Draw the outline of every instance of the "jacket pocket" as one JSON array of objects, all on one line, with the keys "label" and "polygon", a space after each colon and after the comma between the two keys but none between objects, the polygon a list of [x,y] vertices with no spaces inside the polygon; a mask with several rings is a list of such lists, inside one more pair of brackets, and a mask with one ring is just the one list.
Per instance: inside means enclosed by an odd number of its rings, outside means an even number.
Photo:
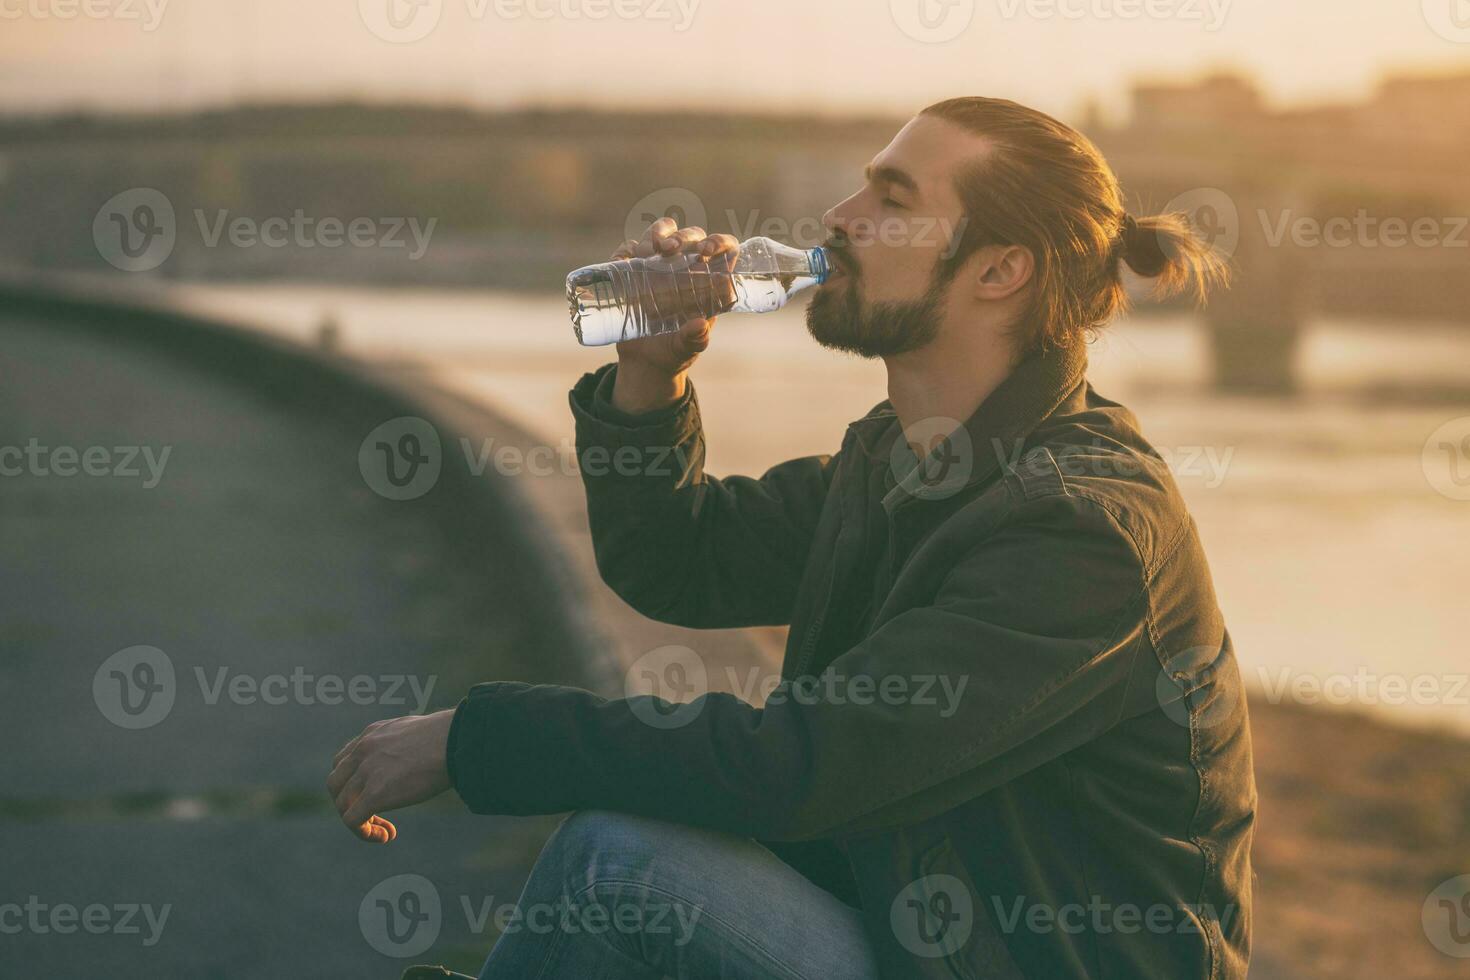
[{"label": "jacket pocket", "polygon": [[920,855],[912,867],[914,877],[899,893],[892,904],[890,915],[893,934],[906,951],[932,968],[924,975],[943,975],[970,980],[979,980],[966,962],[965,951],[973,936],[978,900],[968,876],[960,866],[948,838],[942,837]]},{"label": "jacket pocket", "polygon": [[957,854],[947,834],[921,853],[915,865],[916,878],[900,893],[891,910],[893,932],[910,954],[944,967],[943,973],[964,980],[1025,980],[993,922],[986,904],[989,897],[979,893],[966,866]]}]

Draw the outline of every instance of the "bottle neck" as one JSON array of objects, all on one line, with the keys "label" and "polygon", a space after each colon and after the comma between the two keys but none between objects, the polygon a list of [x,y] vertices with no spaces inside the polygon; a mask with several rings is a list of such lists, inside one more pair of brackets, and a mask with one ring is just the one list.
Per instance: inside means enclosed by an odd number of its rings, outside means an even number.
[{"label": "bottle neck", "polygon": [[814,276],[818,285],[823,284],[826,280],[830,272],[829,260],[825,249],[817,247],[809,250],[808,254]]}]

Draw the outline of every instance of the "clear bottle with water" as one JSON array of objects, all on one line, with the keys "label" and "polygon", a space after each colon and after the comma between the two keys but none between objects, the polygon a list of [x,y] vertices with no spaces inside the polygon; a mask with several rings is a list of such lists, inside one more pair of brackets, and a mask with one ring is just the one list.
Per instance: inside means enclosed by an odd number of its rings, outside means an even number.
[{"label": "clear bottle with water", "polygon": [[743,242],[733,263],[728,252],[703,261],[700,256],[685,253],[616,260],[580,268],[567,277],[567,293],[574,331],[581,345],[598,346],[675,331],[688,320],[713,317],[728,312],[765,313],[781,308],[795,293],[826,281],[830,259],[822,248],[800,249],[759,236]]}]

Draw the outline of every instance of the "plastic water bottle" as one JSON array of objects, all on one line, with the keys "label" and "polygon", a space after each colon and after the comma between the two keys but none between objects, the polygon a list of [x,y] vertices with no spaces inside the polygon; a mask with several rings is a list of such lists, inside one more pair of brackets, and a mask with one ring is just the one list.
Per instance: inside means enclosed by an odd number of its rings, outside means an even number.
[{"label": "plastic water bottle", "polygon": [[727,252],[702,261],[700,256],[685,254],[616,260],[580,268],[567,277],[567,293],[574,331],[581,345],[598,346],[675,331],[688,320],[713,317],[728,312],[765,313],[781,308],[794,294],[826,280],[830,262],[823,248],[797,249],[761,236],[744,241],[733,264]]}]

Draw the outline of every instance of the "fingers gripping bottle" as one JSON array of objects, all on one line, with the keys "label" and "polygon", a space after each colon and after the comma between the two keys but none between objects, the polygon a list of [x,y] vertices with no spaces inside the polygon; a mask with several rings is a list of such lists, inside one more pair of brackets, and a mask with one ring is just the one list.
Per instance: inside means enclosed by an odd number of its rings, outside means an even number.
[{"label": "fingers gripping bottle", "polygon": [[615,260],[578,269],[567,277],[567,294],[574,331],[581,345],[598,346],[674,331],[689,320],[712,317],[728,312],[765,313],[781,308],[796,293],[825,281],[829,270],[828,257],[822,248],[798,249],[761,236],[743,242],[733,263],[728,251],[704,261],[697,255],[685,254]]}]

